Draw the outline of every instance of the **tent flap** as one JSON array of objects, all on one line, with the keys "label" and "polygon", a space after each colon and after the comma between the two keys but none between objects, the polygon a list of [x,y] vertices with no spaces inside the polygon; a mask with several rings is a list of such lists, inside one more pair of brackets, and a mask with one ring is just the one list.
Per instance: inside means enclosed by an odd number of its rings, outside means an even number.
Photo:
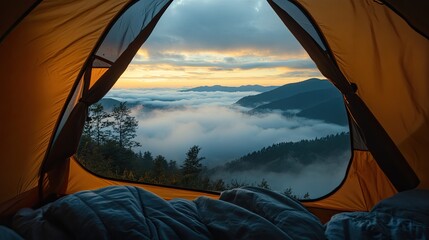
[{"label": "tent flap", "polygon": [[420,183],[418,178],[404,157],[383,127],[373,115],[364,102],[356,93],[356,85],[351,81],[347,80],[337,65],[329,47],[329,44],[325,44],[325,38],[321,36],[322,33],[316,27],[310,28],[309,24],[316,25],[311,18],[306,16],[302,11],[300,15],[296,14],[301,8],[291,2],[275,0],[269,2],[279,16],[301,43],[324,75],[335,84],[344,95],[349,112],[356,123],[368,148],[381,168],[392,182],[398,191],[408,190],[416,187]]}]

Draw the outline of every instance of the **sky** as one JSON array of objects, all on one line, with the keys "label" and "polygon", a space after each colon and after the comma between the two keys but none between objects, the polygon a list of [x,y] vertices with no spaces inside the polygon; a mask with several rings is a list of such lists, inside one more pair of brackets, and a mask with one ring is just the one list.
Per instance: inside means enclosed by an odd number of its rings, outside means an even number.
[{"label": "sky", "polygon": [[322,77],[309,57],[271,8],[266,1],[260,0],[176,0],[171,4],[146,42],[141,48],[127,69],[118,81],[114,88],[138,88],[183,87],[209,86],[213,85],[236,86],[254,84],[278,86],[315,77]]}]

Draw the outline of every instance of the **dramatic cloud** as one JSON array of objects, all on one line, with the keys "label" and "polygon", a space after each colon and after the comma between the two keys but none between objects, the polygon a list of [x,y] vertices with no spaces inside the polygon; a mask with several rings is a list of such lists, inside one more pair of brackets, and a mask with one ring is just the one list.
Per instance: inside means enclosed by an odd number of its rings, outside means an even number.
[{"label": "dramatic cloud", "polygon": [[258,0],[187,0],[174,2],[161,19],[153,34],[146,44],[147,48],[154,55],[161,50],[164,51],[175,51],[180,48],[183,51],[199,51],[204,50],[221,51],[243,49],[248,49],[257,50],[261,52],[267,51],[271,53],[296,54],[302,54],[303,50],[266,1]]},{"label": "dramatic cloud", "polygon": [[171,67],[205,67],[218,70],[227,70],[240,69],[245,70],[259,68],[274,68],[278,67],[294,69],[315,69],[316,67],[313,61],[309,59],[295,59],[279,61],[274,60],[272,61],[266,61],[266,59],[251,57],[247,56],[243,57],[224,57],[223,59],[215,61],[199,60],[186,60],[186,56],[182,55],[182,58],[178,61],[175,59],[164,58],[163,60],[152,61],[148,62],[142,61],[135,61],[134,64],[149,65],[158,64],[163,65],[167,65]]}]

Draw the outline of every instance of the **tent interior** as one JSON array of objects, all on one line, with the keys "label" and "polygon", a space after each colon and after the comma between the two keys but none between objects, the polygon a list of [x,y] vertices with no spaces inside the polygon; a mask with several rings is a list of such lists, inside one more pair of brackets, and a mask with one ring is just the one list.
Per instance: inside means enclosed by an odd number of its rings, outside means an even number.
[{"label": "tent interior", "polygon": [[[167,0],[67,1],[29,0],[18,3],[0,2],[3,19],[0,26],[0,69],[4,91],[1,96],[2,123],[0,127],[3,140],[0,146],[3,156],[0,162],[0,215],[2,224],[8,224],[19,209],[30,207],[39,207],[50,201],[85,190],[94,190],[109,186],[138,186],[166,200],[180,198],[192,200],[201,196],[218,199],[218,192],[121,180],[103,177],[89,171],[75,158],[90,106],[103,98],[121,76],[173,1]],[[342,183],[326,196],[300,202],[323,222],[327,222],[335,214],[343,212],[369,211],[379,202],[401,192],[416,189],[429,189],[429,67],[429,21],[425,17],[429,4],[423,1],[370,0],[354,1],[267,0],[269,5],[306,51],[321,72],[341,93],[347,113],[350,130],[351,158]]]}]

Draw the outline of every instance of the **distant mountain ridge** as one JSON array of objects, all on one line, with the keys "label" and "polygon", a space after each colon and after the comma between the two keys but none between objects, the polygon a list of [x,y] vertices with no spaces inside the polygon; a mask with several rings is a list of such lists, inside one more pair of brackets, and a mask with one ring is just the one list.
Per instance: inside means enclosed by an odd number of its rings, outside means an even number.
[{"label": "distant mountain ridge", "polygon": [[270,110],[276,109],[280,110],[299,109],[303,109],[315,106],[322,102],[327,101],[333,98],[341,98],[341,95],[337,89],[333,88],[325,88],[327,89],[315,90],[301,93],[265,104],[258,106],[251,111],[259,112],[267,109]]},{"label": "distant mountain ridge", "polygon": [[215,86],[202,86],[189,89],[181,90],[181,92],[192,92],[190,91],[199,92],[213,92],[217,91],[226,92],[248,92],[246,91],[263,92],[270,91],[278,87],[279,86],[271,86],[251,85],[245,85],[237,87],[233,87],[217,85],[213,85]]},{"label": "distant mountain ridge", "polygon": [[332,85],[329,81],[313,78],[300,82],[288,84],[278,87],[274,89],[260,94],[249,96],[243,97],[235,103],[244,107],[254,108],[260,106],[260,105],[269,103],[301,93],[308,92],[308,91],[324,89],[332,87]]},{"label": "distant mountain ridge", "polygon": [[253,109],[248,112],[252,114],[271,112],[274,110],[281,110],[284,116],[289,116],[293,115],[306,118],[322,120],[329,123],[333,123],[346,126],[348,123],[347,115],[342,95],[328,80],[310,79],[305,81],[297,83],[287,84],[270,91],[255,95],[245,97],[236,102],[236,104],[246,107],[253,107]]}]

